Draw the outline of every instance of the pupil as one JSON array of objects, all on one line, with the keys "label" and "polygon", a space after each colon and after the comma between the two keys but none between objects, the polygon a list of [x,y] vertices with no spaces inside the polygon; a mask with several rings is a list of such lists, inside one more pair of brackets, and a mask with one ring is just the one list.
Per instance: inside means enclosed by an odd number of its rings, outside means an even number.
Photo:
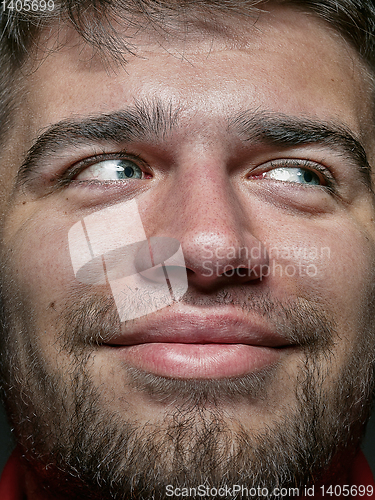
[{"label": "pupil", "polygon": [[313,178],[312,172],[308,171],[307,170],[304,174],[304,179],[306,182],[310,182],[314,179]]},{"label": "pupil", "polygon": [[134,169],[132,167],[128,166],[126,168],[125,166],[124,172],[126,177],[132,177],[134,174]]}]

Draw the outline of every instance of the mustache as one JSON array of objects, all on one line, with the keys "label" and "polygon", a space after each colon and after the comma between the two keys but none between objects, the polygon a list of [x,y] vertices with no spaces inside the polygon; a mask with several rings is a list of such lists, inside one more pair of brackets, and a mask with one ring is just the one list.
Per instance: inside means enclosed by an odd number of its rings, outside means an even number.
[{"label": "mustache", "polygon": [[[226,289],[210,295],[199,294],[188,290],[179,303],[196,307],[217,309],[221,306],[232,306],[241,310],[244,314],[255,313],[266,319],[274,330],[291,344],[301,347],[310,352],[326,350],[333,346],[333,338],[337,335],[336,328],[331,316],[325,311],[324,307],[318,300],[295,297],[282,300],[271,296],[270,292],[254,292],[245,287],[239,287],[234,290]],[[79,284],[70,294],[70,299],[63,311],[59,316],[58,320],[63,327],[61,337],[62,347],[72,353],[88,348],[94,348],[110,342],[111,338],[136,325],[137,319],[121,322],[114,299],[105,287],[100,287],[92,285]]]}]

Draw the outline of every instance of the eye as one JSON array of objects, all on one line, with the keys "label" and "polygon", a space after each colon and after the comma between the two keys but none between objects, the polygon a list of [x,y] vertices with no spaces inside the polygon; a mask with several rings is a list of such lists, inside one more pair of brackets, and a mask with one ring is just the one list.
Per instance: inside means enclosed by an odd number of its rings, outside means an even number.
[{"label": "eye", "polygon": [[263,177],[286,182],[292,182],[301,184],[312,185],[321,185],[322,183],[321,179],[318,174],[308,169],[300,167],[279,167],[264,173]]},{"label": "eye", "polygon": [[141,168],[134,162],[128,159],[108,159],[92,164],[84,169],[76,176],[76,180],[88,180],[111,181],[138,179],[144,178],[144,174]]}]

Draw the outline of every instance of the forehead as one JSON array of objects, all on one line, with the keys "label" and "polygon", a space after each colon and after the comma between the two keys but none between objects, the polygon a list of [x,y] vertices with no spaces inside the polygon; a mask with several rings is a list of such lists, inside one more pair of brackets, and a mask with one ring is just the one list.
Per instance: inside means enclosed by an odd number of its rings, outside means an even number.
[{"label": "forehead", "polygon": [[92,49],[78,41],[74,34],[67,32],[68,43],[60,50],[51,52],[27,79],[28,92],[24,104],[32,121],[31,127],[35,131],[67,118],[113,112],[133,104],[135,100],[157,99],[180,110],[186,117],[185,124],[203,130],[206,120],[229,118],[244,109],[275,111],[289,115],[313,117],[329,121],[338,121],[349,127],[356,135],[365,137],[372,121],[371,86],[367,71],[354,49],[327,24],[311,15],[288,8],[273,8],[255,18],[222,16],[220,29],[190,25],[185,26],[183,33],[176,28],[161,34],[150,29],[136,30],[124,26],[123,36],[128,36],[136,55],[129,55],[125,66],[108,65],[92,54]]}]

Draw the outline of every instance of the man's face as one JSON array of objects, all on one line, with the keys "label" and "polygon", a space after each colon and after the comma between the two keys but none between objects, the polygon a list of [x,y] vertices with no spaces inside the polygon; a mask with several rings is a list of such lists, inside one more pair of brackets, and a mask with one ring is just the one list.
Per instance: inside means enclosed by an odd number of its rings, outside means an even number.
[{"label": "man's face", "polygon": [[[371,92],[366,73],[355,52],[339,36],[312,16],[286,9],[261,14],[255,26],[244,19],[227,19],[227,29],[215,34],[192,27],[184,35],[158,36],[152,32],[132,33],[136,54],[114,72],[95,58],[76,40],[48,55],[30,76],[11,140],[2,157],[4,204],[3,233],[3,297],[9,338],[7,344],[9,379],[19,397],[10,391],[17,435],[32,459],[77,471],[93,493],[97,479],[104,494],[127,495],[126,486],[150,496],[154,488],[163,499],[163,485],[238,480],[248,484],[294,484],[294,475],[302,484],[332,460],[344,464],[343,449],[348,445],[348,458],[354,452],[368,408],[366,401],[374,337],[372,325],[375,240],[373,199],[361,150],[354,137],[363,142],[371,164]],[[159,308],[157,295],[143,289],[136,290],[141,303],[151,304],[152,312],[129,319],[120,312],[110,281],[80,280],[74,270],[73,255],[84,251],[85,244],[69,239],[73,226],[92,220],[100,246],[118,233],[118,248],[126,247],[126,235],[142,224],[146,238],[171,238],[181,245],[189,288],[181,298]],[[39,144],[17,178],[26,150],[46,131]],[[53,483],[54,468],[37,472]],[[123,293],[124,309],[129,312],[132,307]],[[349,446],[348,425],[355,443]]]}]

